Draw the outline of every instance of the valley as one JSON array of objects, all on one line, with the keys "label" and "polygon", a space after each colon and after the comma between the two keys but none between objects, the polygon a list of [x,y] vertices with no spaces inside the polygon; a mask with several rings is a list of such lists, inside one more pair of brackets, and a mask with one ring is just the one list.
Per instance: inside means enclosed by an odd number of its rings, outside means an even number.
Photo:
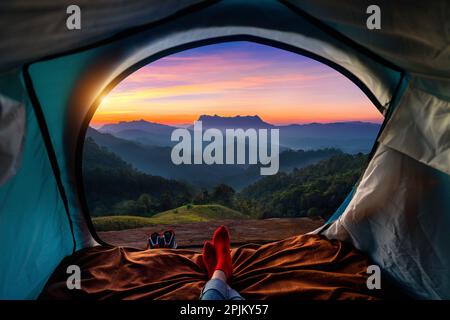
[{"label": "valley", "polygon": [[[240,164],[198,164],[194,165],[184,164],[175,165],[171,160],[171,151],[176,142],[170,140],[171,133],[178,128],[140,120],[107,125],[98,129],[88,128],[87,137],[91,138],[100,146],[105,147],[138,170],[146,173],[180,181],[202,188],[209,189],[220,183],[224,183],[238,190],[260,179],[261,164],[252,165]],[[215,127],[224,130],[234,128],[248,129],[252,125],[255,129],[270,128],[278,128],[280,133],[279,172],[289,172],[295,168],[299,169],[339,153],[347,153],[352,154],[369,152],[379,129],[379,124],[360,122],[352,122],[321,124],[315,123],[302,125],[274,126],[264,121],[257,116],[225,117],[201,115],[198,119],[203,121],[204,129]]]},{"label": "valley", "polygon": [[[85,141],[83,159],[83,174],[87,201],[95,229],[107,243],[142,247],[150,233],[171,228],[175,230],[180,247],[199,247],[216,225],[225,224],[231,228],[237,243],[275,241],[293,235],[312,231],[324,223],[343,201],[358,179],[367,161],[367,151],[375,139],[378,125],[360,122],[298,125],[276,127],[255,116],[223,118],[218,116],[200,116],[206,129],[216,127],[223,132],[231,128],[249,129],[252,125],[260,129],[280,128],[279,173],[262,177],[260,173],[261,164],[174,164],[171,160],[171,133],[178,128],[144,121],[121,122],[96,129],[89,127]],[[192,130],[189,126],[183,130]]]}]

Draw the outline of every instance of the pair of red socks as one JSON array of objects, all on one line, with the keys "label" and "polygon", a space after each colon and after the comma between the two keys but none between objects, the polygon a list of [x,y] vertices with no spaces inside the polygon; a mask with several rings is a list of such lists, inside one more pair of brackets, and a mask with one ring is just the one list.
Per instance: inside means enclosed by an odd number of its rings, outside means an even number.
[{"label": "pair of red socks", "polygon": [[208,280],[213,276],[214,271],[219,270],[223,271],[226,277],[228,283],[231,279],[232,275],[232,264],[230,252],[230,236],[228,230],[225,226],[220,226],[222,227],[217,228],[213,235],[212,240],[204,242],[203,252],[202,254],[204,263],[206,267],[208,274]]}]

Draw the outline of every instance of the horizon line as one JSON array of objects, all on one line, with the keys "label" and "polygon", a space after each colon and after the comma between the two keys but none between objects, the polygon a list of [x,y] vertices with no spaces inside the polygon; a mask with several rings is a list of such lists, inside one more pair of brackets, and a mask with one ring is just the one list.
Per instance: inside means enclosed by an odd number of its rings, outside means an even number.
[{"label": "horizon line", "polygon": [[[322,120],[299,122],[271,122],[264,120],[261,116],[257,115],[247,115],[225,116],[221,116],[216,114],[212,115],[203,114],[199,115],[197,119],[201,116],[209,116],[213,117],[215,116],[223,118],[251,117],[259,117],[262,121],[271,125],[278,126],[302,125],[315,124],[324,124],[343,123],[356,122],[376,124],[382,124],[384,118],[382,119],[358,119],[336,120]],[[145,122],[174,127],[182,127],[187,126],[192,124],[194,122],[179,122],[175,123],[169,122],[160,122],[152,120],[137,117],[136,119],[114,121],[108,122],[96,123],[91,121],[88,126],[97,129],[107,125],[113,125],[123,123],[127,123],[143,121]]]}]

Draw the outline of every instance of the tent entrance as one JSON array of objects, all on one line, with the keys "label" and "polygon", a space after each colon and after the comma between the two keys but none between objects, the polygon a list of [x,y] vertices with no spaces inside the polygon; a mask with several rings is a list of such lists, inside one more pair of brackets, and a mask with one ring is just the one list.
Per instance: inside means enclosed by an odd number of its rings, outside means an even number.
[{"label": "tent entrance", "polygon": [[102,98],[86,132],[83,148],[83,188],[88,209],[96,232],[106,243],[144,248],[150,233],[171,229],[176,232],[179,246],[190,247],[201,246],[216,227],[226,223],[235,235],[234,243],[269,242],[312,231],[322,225],[336,210],[358,180],[379,130],[383,117],[359,88],[336,70],[302,55],[254,42],[236,41],[203,46],[169,55],[142,67],[124,79]]}]

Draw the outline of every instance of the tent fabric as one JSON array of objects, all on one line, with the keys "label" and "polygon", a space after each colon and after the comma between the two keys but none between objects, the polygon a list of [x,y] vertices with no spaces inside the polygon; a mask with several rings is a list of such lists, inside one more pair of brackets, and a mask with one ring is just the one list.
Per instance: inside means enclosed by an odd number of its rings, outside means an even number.
[{"label": "tent fabric", "polygon": [[[398,0],[394,1],[384,0],[375,2],[368,0],[346,0],[345,2],[329,0],[289,0],[288,2],[311,15],[357,43],[362,45],[378,55],[413,74],[420,76],[432,76],[438,79],[447,80],[450,76],[450,22],[448,18],[450,14],[450,4],[447,0],[419,1]],[[381,13],[381,30],[369,31],[366,26],[366,20],[369,15],[366,12],[367,7],[373,4],[379,5]]]},{"label": "tent fabric", "polygon": [[10,177],[14,175],[19,167],[22,148],[25,126],[25,108],[21,103],[0,95],[0,185],[7,181]]},{"label": "tent fabric", "polygon": [[[0,89],[8,92],[10,101],[17,101],[12,105],[16,108],[24,108],[24,111],[15,110],[20,114],[25,114],[25,133],[20,160],[20,167],[17,168],[16,173],[0,186],[0,299],[35,299],[41,291],[53,270],[64,257],[72,253],[73,243],[67,216],[56,183],[44,144],[43,138],[33,109],[30,101],[25,94],[24,88],[17,71],[0,76]],[[20,131],[10,137],[17,141],[20,136]]]},{"label": "tent fabric", "polygon": [[378,139],[384,144],[434,168],[450,174],[450,100],[446,101],[417,88],[411,85],[405,93],[402,98],[399,105],[395,110],[389,122]]},{"label": "tent fabric", "polygon": [[[75,170],[71,167],[73,159],[68,156],[75,153],[76,145],[68,147],[65,137],[67,134],[69,123],[75,120],[68,117],[68,111],[66,106],[72,90],[76,84],[75,82],[81,71],[85,69],[90,60],[86,58],[86,54],[83,54],[75,59],[70,59],[68,64],[62,59],[56,59],[49,64],[36,64],[31,66],[29,71],[33,82],[33,86],[49,131],[51,143],[54,149],[60,173],[61,182],[64,189],[68,204],[68,213],[73,223],[73,229],[75,240],[77,250],[97,244],[90,233],[84,216],[81,210],[81,206],[77,194],[77,184],[75,174]],[[58,70],[66,70],[63,74]],[[39,74],[39,76],[33,77],[34,74]],[[78,135],[73,138],[77,139]]]},{"label": "tent fabric", "polygon": [[[249,244],[232,249],[233,275],[231,286],[247,299],[307,300],[312,299],[344,299],[361,300],[388,299],[404,297],[398,290],[385,281],[381,290],[369,290],[366,284],[368,277],[367,268],[371,263],[365,254],[342,242],[315,235],[303,235],[264,245]],[[178,249],[174,250],[169,249],[140,251],[136,249],[115,247],[95,247],[82,250],[64,260],[57,268],[40,296],[41,299],[122,299],[126,300],[145,299],[180,300],[198,300],[202,288],[207,280],[207,273],[200,253],[194,251]],[[67,266],[76,264],[81,268],[81,290],[69,290],[66,285],[67,275]]]},{"label": "tent fabric", "polygon": [[426,299],[450,299],[450,234],[448,230],[450,223],[450,178],[447,174],[429,167],[387,146],[381,144],[365,173],[351,202],[341,217],[322,234],[328,237],[352,242],[358,249],[368,253],[373,261],[381,267],[387,274],[404,288],[412,297]]},{"label": "tent fabric", "polygon": [[[88,229],[76,172],[78,144],[83,127],[99,97],[140,64],[193,44],[204,44],[215,39],[248,38],[306,51],[339,69],[357,83],[389,118],[378,140],[378,147],[359,184],[327,226],[325,235],[349,241],[365,252],[413,296],[420,298],[449,298],[449,240],[445,234],[450,227],[448,202],[450,90],[449,3],[444,0],[422,3],[417,2],[380,0],[382,26],[381,30],[366,30],[368,1],[352,0],[337,2],[333,0],[243,1],[238,0],[206,1],[102,0],[94,2],[85,0],[77,1],[82,10],[82,29],[70,31],[65,27],[66,11],[69,1],[54,1],[7,0],[0,2],[0,95],[13,102],[9,110],[18,116],[23,105],[25,122],[24,139],[14,133],[14,140],[24,143],[12,152],[14,161],[0,171],[0,177],[8,177],[0,187],[0,298],[36,298],[53,269],[63,257],[71,253],[75,244],[77,250],[97,244]],[[52,59],[36,61],[52,54]],[[6,145],[2,140],[0,150]]]},{"label": "tent fabric", "polygon": [[443,95],[436,96],[429,93],[430,87],[413,77],[379,138],[380,146],[367,168],[352,200],[338,220],[323,233],[327,237],[351,242],[359,249],[369,253],[372,259],[378,264],[394,279],[405,287],[411,296],[423,299],[450,299],[450,252],[448,231],[450,227],[450,145],[450,102],[445,100]]},{"label": "tent fabric", "polygon": [[[53,54],[59,53],[89,45],[130,28],[158,21],[194,5],[205,5],[213,4],[218,1],[168,0],[164,1],[148,0],[122,1],[118,0],[101,0],[94,3],[87,0],[76,1],[83,13],[82,19],[82,31],[67,31],[65,24],[67,16],[66,9],[72,2],[68,0],[55,2],[50,0],[33,1],[27,0],[5,0],[0,5],[2,16],[0,23],[0,30],[6,32],[0,45],[0,70],[4,70]],[[384,0],[376,1],[382,12],[382,30],[368,31],[365,23],[367,18],[366,9],[372,2],[368,0],[348,0],[344,3],[331,0],[290,0],[282,2],[299,8],[382,57],[411,72],[439,77],[445,80],[450,75],[449,52],[449,24],[450,6],[446,0],[436,0],[432,2],[413,2],[405,0],[394,1]],[[261,8],[276,1],[258,1]],[[243,8],[245,2],[225,0],[221,2],[240,4]]]},{"label": "tent fabric", "polygon": [[[154,0],[125,1],[121,0],[98,0],[94,2],[87,0],[72,1],[68,0],[57,1],[47,0],[34,1],[30,0],[8,0],[0,2],[0,39],[0,72],[47,56],[83,47],[108,38],[126,29],[154,22],[165,18],[185,8],[203,1],[187,0],[166,0],[162,1]],[[68,30],[66,26],[66,20],[69,15],[66,12],[68,5],[77,4],[81,10],[81,30]]]}]

